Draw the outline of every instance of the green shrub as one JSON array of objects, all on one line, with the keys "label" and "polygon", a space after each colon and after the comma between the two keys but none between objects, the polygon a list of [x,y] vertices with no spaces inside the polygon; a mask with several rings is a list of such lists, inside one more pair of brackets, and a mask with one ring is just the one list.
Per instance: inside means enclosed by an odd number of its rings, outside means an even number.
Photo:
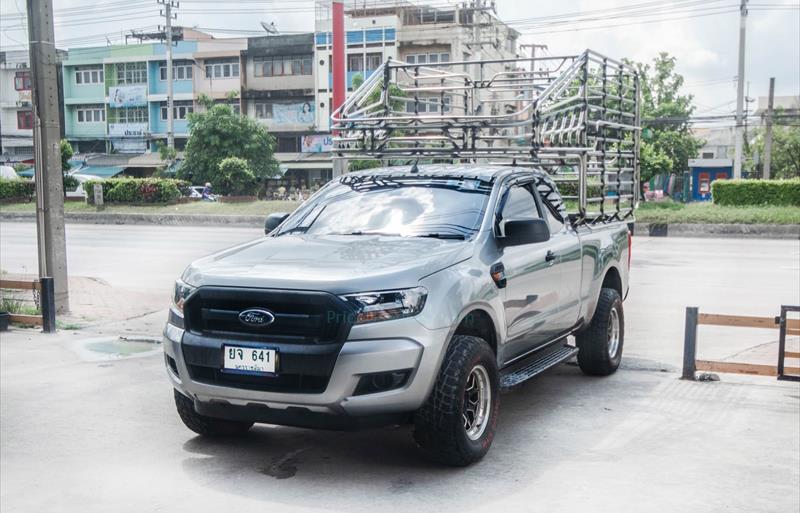
[{"label": "green shrub", "polygon": [[73,191],[77,188],[80,183],[77,178],[71,175],[66,175],[65,173],[64,178],[64,191]]},{"label": "green shrub", "polygon": [[127,178],[114,178],[105,180],[90,180],[84,183],[84,188],[87,193],[87,199],[90,204],[94,204],[94,185],[100,185],[103,189],[104,203],[133,203],[137,204],[146,203],[167,203],[175,201],[181,197],[181,188],[186,187],[187,183],[181,180],[154,178],[139,179]]},{"label": "green shrub", "polygon": [[247,161],[241,158],[235,157],[228,157],[220,161],[219,166],[219,173],[212,179],[212,183],[218,192],[222,194],[240,195],[255,194],[255,184],[256,178],[254,174],[251,170]]},{"label": "green shrub", "polygon": [[760,205],[787,206],[800,206],[800,179],[791,179],[787,180],[717,180],[712,183],[712,197],[715,204],[727,206]]},{"label": "green shrub", "polygon": [[0,200],[10,200],[31,201],[35,195],[35,183],[31,181],[19,179],[0,179]]}]

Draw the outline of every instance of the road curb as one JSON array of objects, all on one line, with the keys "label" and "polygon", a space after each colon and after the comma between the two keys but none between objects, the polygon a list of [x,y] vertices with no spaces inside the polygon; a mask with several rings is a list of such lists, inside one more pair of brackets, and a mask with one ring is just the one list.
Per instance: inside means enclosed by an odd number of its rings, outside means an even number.
[{"label": "road curb", "polygon": [[800,225],[743,224],[675,224],[653,223],[636,223],[634,234],[639,236],[644,235],[655,237],[693,237],[716,238],[751,238],[800,240]]},{"label": "road curb", "polygon": [[[266,216],[248,215],[161,214],[127,213],[65,213],[65,220],[70,223],[88,224],[151,225],[180,226],[230,226],[259,228],[263,226]],[[753,238],[800,240],[800,225],[738,224],[685,224],[635,223],[635,235],[659,237]],[[0,212],[0,221],[9,222],[35,222],[35,214],[30,212]]]},{"label": "road curb", "polygon": [[[250,227],[263,227],[266,216],[244,215],[163,214],[125,213],[71,213],[67,212],[64,219],[70,223],[85,224],[152,225],[183,226],[227,226]],[[21,222],[35,222],[35,213],[17,212],[12,213],[4,212],[0,214],[0,221]]]}]

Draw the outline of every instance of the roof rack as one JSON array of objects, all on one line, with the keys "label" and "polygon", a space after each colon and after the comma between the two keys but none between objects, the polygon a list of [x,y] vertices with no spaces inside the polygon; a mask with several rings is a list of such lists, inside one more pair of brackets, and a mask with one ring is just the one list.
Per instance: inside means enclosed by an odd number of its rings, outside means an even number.
[{"label": "roof rack", "polygon": [[380,66],[332,115],[334,158],[371,158],[391,161],[472,162],[541,168],[552,176],[563,196],[569,217],[574,224],[592,224],[631,220],[639,199],[640,83],[637,71],[631,66],[588,50],[579,55],[538,58],[410,64],[390,59]]}]

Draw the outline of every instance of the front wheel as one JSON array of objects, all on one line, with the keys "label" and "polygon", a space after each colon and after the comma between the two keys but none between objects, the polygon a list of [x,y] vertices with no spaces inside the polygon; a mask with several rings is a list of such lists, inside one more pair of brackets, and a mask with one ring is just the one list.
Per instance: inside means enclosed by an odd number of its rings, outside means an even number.
[{"label": "front wheel", "polygon": [[603,376],[613,374],[620,365],[624,339],[624,317],[621,297],[616,290],[609,288],[602,288],[595,313],[588,328],[577,335],[576,340],[579,349],[578,358],[579,367],[585,374]]},{"label": "front wheel", "polygon": [[453,466],[466,466],[481,459],[487,452],[493,441],[499,408],[498,377],[495,355],[483,339],[472,336],[457,335],[453,339],[444,358],[440,371],[430,397],[415,415],[415,439],[422,449],[436,461]]},{"label": "front wheel", "polygon": [[182,421],[190,430],[202,436],[213,437],[218,437],[231,436],[244,433],[252,427],[253,422],[249,422],[235,421],[206,416],[199,414],[195,411],[193,401],[178,391],[174,389],[174,397],[177,411]]}]

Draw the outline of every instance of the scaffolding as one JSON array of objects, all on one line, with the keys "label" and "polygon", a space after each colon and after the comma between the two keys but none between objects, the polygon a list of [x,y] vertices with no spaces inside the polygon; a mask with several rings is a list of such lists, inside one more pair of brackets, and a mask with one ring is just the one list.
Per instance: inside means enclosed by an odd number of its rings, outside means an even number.
[{"label": "scaffolding", "polygon": [[547,201],[564,198],[560,210],[565,209],[574,225],[631,221],[639,199],[640,83],[637,71],[631,66],[588,50],[579,55],[535,58],[410,64],[390,59],[364,81],[332,116],[334,158],[370,158],[393,162],[477,163],[535,167],[551,175],[561,194],[547,195]]}]

